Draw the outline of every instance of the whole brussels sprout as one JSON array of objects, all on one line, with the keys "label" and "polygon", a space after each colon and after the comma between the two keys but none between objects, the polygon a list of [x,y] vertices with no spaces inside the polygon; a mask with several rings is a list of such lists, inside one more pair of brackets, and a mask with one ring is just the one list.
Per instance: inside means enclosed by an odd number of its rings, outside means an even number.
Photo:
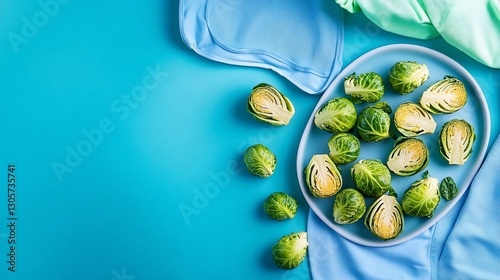
[{"label": "whole brussels sprout", "polygon": [[374,72],[370,72],[364,73],[356,77],[356,73],[353,73],[344,79],[344,89],[346,94],[352,97],[356,104],[357,103],[366,102],[373,103],[381,99],[385,91],[385,87],[383,79],[380,75]]},{"label": "whole brussels sprout", "polygon": [[361,147],[359,139],[352,134],[348,133],[338,133],[332,135],[327,144],[329,149],[329,155],[333,162],[337,165],[341,165],[350,163],[356,160],[360,153],[360,147]]},{"label": "whole brussels sprout", "polygon": [[306,183],[311,193],[316,197],[323,198],[330,197],[337,193],[341,189],[343,182],[343,180],[340,172],[328,155],[324,154],[319,154],[313,156],[305,170],[305,175]]},{"label": "whole brussels sprout", "polygon": [[305,258],[308,249],[307,232],[299,232],[284,236],[279,239],[272,247],[272,253],[275,264],[279,267],[285,269],[291,269],[295,268],[300,265]]},{"label": "whole brussels sprout", "polygon": [[442,128],[440,133],[439,140],[440,152],[450,165],[452,164],[463,165],[468,159],[473,151],[472,146],[476,139],[476,136],[473,127],[465,120],[454,119],[445,123]]},{"label": "whole brussels sprout", "polygon": [[467,100],[467,94],[466,89],[463,83],[455,77],[448,75],[446,75],[443,79],[436,82],[428,87],[423,93],[420,99],[420,105],[429,112],[435,114],[448,114],[456,112],[466,104]]},{"label": "whole brussels sprout", "polygon": [[314,118],[314,122],[317,127],[323,130],[334,133],[341,132],[346,132],[350,130],[356,123],[357,113],[356,109],[354,105],[349,99],[341,97],[337,97],[330,100],[325,104],[320,107],[315,114]]},{"label": "whole brussels sprout", "polygon": [[424,174],[424,179],[418,180],[416,181],[404,192],[402,200],[402,206],[404,213],[413,216],[422,217],[426,217],[431,218],[440,200],[439,183],[438,179],[430,177],[428,170]]},{"label": "whole brussels sprout", "polygon": [[429,76],[429,70],[425,64],[421,64],[415,61],[399,61],[394,64],[391,68],[388,75],[388,79],[389,83],[396,92],[400,94],[407,94],[413,92],[417,88],[421,86],[424,82],[428,80]]},{"label": "whole brussels sprout", "polygon": [[409,137],[433,133],[435,130],[437,125],[433,118],[431,114],[424,109],[419,105],[415,103],[411,102],[403,102],[396,110],[394,116],[394,124],[396,128],[399,132],[405,136]]},{"label": "whole brussels sprout", "polygon": [[354,164],[351,168],[351,176],[356,187],[365,195],[371,197],[377,197],[385,193],[391,189],[391,175],[390,171],[380,160],[376,159],[364,159]]},{"label": "whole brussels sprout", "polygon": [[385,103],[378,103],[379,106],[370,106],[363,109],[360,113],[357,119],[356,124],[356,129],[357,133],[361,140],[368,142],[376,142],[391,137],[390,128],[391,120],[388,112],[387,111],[391,108]]},{"label": "whole brussels sprout", "polygon": [[270,177],[274,172],[276,166],[277,160],[275,154],[271,151],[265,146],[261,144],[256,144],[249,147],[244,153],[244,162],[249,172],[254,175],[264,178]]},{"label": "whole brussels sprout", "polygon": [[256,119],[268,123],[275,126],[287,125],[293,116],[295,112],[294,106],[288,98],[274,87],[271,85],[264,83],[260,83],[253,88],[247,102],[247,111]]},{"label": "whole brussels sprout", "polygon": [[333,214],[334,221],[339,224],[351,224],[357,221],[365,214],[366,208],[365,200],[362,194],[355,189],[349,188],[341,191],[337,194],[334,201]]},{"label": "whole brussels sprout", "polygon": [[294,198],[287,194],[282,192],[274,192],[266,198],[264,202],[263,207],[267,215],[272,219],[280,221],[293,218],[297,212],[298,206],[297,202]]},{"label": "whole brussels sprout", "polygon": [[364,222],[365,225],[371,233],[383,240],[387,240],[395,238],[403,231],[404,225],[404,218],[402,209],[395,197],[387,195],[382,195],[371,205],[367,212]]},{"label": "whole brussels sprout", "polygon": [[388,167],[391,171],[400,176],[408,176],[416,174],[426,168],[429,162],[429,150],[422,140],[415,138],[410,138],[400,137],[395,143],[394,147],[389,154],[387,164]]}]

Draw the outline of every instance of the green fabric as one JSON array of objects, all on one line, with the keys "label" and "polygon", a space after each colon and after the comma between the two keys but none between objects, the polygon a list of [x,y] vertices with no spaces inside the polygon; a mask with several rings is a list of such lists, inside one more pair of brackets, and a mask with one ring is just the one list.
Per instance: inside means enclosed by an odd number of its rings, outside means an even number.
[{"label": "green fabric", "polygon": [[422,39],[429,39],[440,35],[449,43],[483,64],[495,68],[500,68],[500,0],[408,0],[404,1],[398,0],[335,0],[341,7],[352,13],[361,11],[372,21],[384,30],[405,36]]}]

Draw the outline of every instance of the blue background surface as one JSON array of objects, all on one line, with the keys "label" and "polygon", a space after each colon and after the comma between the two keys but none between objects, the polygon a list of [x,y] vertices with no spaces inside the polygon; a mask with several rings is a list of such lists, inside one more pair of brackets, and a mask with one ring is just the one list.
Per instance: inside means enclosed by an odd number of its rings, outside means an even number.
[{"label": "blue background surface", "polygon": [[[204,59],[186,47],[179,36],[178,1],[119,2],[115,1],[62,1],[48,13],[41,4],[51,1],[31,2],[3,1],[0,5],[0,177],[5,178],[0,193],[0,238],[0,279],[310,279],[307,262],[292,271],[278,269],[273,263],[270,248],[281,236],[306,229],[308,207],[300,192],[295,172],[297,149],[303,129],[320,96],[308,95],[271,70],[228,65]],[[474,76],[486,95],[492,118],[491,140],[499,134],[500,86],[500,71],[483,66],[449,45],[440,38],[424,41],[402,37],[382,31],[360,14],[345,14],[345,43],[343,57],[344,67],[362,54],[377,47],[394,43],[411,43],[426,46],[448,55],[464,66]],[[273,84],[290,98],[296,107],[296,114],[288,127],[273,127],[255,121],[246,111],[246,99],[252,87],[261,82]],[[256,178],[245,171],[242,160],[243,151],[254,142],[264,144],[277,154],[278,164],[275,174],[267,179]],[[273,191],[284,191],[298,199],[300,209],[293,220],[278,222],[270,220],[262,210],[262,202]],[[8,272],[9,241],[7,187],[7,168],[9,164],[16,164],[16,273]],[[13,34],[22,35],[24,31],[25,39],[12,44]],[[26,27],[35,22],[34,28]]]}]

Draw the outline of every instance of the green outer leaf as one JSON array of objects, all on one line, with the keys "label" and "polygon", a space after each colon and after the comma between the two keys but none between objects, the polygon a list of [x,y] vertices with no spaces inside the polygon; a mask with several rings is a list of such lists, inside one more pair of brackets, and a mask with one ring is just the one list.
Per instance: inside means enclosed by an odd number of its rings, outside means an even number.
[{"label": "green outer leaf", "polygon": [[388,75],[388,79],[389,83],[396,92],[400,94],[407,94],[413,92],[417,88],[421,86],[429,77],[429,70],[425,64],[420,64],[415,61],[399,61],[394,64],[391,68]]},{"label": "green outer leaf", "polygon": [[349,133],[338,133],[332,135],[327,144],[329,149],[329,156],[336,165],[341,165],[350,163],[356,160],[360,153],[360,149],[361,145],[359,139],[353,135]]},{"label": "green outer leaf", "polygon": [[367,102],[372,103],[377,101],[381,99],[385,91],[385,87],[383,79],[381,76],[374,72],[370,72],[364,73],[356,77],[356,74],[354,73],[344,79],[344,89],[346,94],[352,97],[355,101],[355,103],[363,102]]},{"label": "green outer leaf", "polygon": [[404,192],[402,200],[402,205],[403,211],[407,214],[411,216],[422,217],[432,217],[434,212],[438,205],[440,200],[439,186],[439,181],[435,178],[429,176],[427,177],[423,176],[426,178],[416,181]]},{"label": "green outer leaf", "polygon": [[443,179],[440,184],[439,189],[441,194],[443,198],[447,200],[451,200],[456,197],[459,191],[453,178],[448,176]]},{"label": "green outer leaf", "polygon": [[356,124],[356,131],[361,140],[368,142],[376,142],[391,137],[390,128],[391,121],[389,114],[380,109],[371,106],[366,108],[362,110],[357,119]]},{"label": "green outer leaf", "polygon": [[382,195],[375,200],[368,210],[364,220],[364,224],[369,231],[374,235],[384,240],[396,238],[404,229],[404,215],[401,207],[394,196],[386,195]]},{"label": "green outer leaf", "polygon": [[364,195],[372,197],[377,197],[387,192],[391,187],[391,175],[390,171],[380,160],[376,159],[364,159],[366,160],[361,160],[353,165],[351,168],[351,176],[355,185]]},{"label": "green outer leaf", "polygon": [[314,118],[314,122],[317,127],[323,130],[333,133],[342,132],[346,132],[353,128],[356,122],[357,114],[356,109],[352,101],[347,98],[339,97],[331,99],[325,104],[320,107],[315,114]]},{"label": "green outer leaf", "polygon": [[277,160],[275,155],[265,146],[261,144],[256,144],[249,147],[245,152],[243,158],[249,172],[254,175],[264,178],[270,177],[274,172],[276,166]]},{"label": "green outer leaf", "polygon": [[289,123],[295,112],[294,106],[288,98],[274,87],[271,85],[264,83],[260,83],[253,88],[251,93],[248,98],[247,103],[247,111],[257,120],[268,123],[275,126],[287,125]]},{"label": "green outer leaf", "polygon": [[335,222],[341,224],[351,224],[359,220],[364,214],[366,210],[366,205],[365,200],[363,196],[360,192],[355,189],[350,188],[340,191],[336,196],[334,202],[333,213],[333,217]]},{"label": "green outer leaf", "polygon": [[291,269],[295,268],[300,265],[305,258],[308,250],[307,233],[305,232],[298,232],[283,237],[278,240],[272,247],[272,253],[275,264],[279,267],[285,269]]},{"label": "green outer leaf", "polygon": [[292,197],[285,193],[281,192],[274,192],[268,196],[264,202],[263,207],[267,215],[271,218],[279,221],[287,219],[290,219],[294,217],[297,211],[298,207],[297,201]]}]

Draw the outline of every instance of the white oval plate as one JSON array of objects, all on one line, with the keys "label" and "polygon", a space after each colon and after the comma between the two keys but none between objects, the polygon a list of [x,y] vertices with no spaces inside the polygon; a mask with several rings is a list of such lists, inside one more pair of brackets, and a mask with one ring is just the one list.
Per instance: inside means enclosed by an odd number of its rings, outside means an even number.
[{"label": "white oval plate", "polygon": [[[405,44],[396,44],[377,48],[361,56],[350,64],[334,79],[321,98],[312,113],[305,128],[299,145],[297,159],[297,171],[298,179],[303,195],[313,211],[330,227],[345,238],[362,245],[376,247],[392,246],[408,240],[418,235],[439,221],[456,203],[465,192],[479,168],[486,154],[490,133],[490,120],[489,111],[483,94],[477,83],[465,68],[450,58],[438,52],[425,47]],[[431,159],[427,169],[432,177],[437,177],[440,181],[447,176],[451,176],[455,181],[459,189],[458,195],[452,201],[447,201],[442,198],[432,218],[416,218],[405,215],[405,223],[403,232],[394,239],[384,241],[373,235],[363,224],[364,216],[354,224],[348,225],[336,224],[332,218],[334,197],[322,199],[312,196],[305,182],[304,170],[314,154],[329,154],[327,143],[332,134],[315,127],[313,122],[315,112],[329,100],[335,97],[349,97],[345,94],[343,84],[344,78],[355,72],[359,74],[374,71],[383,77],[386,85],[386,91],[381,101],[389,102],[394,112],[398,105],[405,101],[412,101],[417,103],[423,91],[431,84],[447,75],[455,76],[463,82],[468,92],[468,100],[465,106],[457,112],[447,115],[433,115],[437,125],[436,131],[432,134],[417,137],[424,140],[430,151]],[[473,153],[464,165],[449,165],[439,152],[438,138],[442,125],[447,121],[454,118],[465,119],[474,127],[477,138],[473,147]],[[420,87],[413,92],[406,95],[400,95],[394,92],[387,81],[387,75],[392,65],[399,61],[415,61],[426,64],[430,73],[430,78]],[[370,143],[362,142],[361,153],[358,159],[353,163],[339,166],[344,180],[343,188],[354,187],[350,173],[350,169],[353,164],[361,159],[376,158],[385,163],[394,143],[394,139],[386,139],[376,143]],[[423,178],[423,171],[412,176],[402,177],[392,174],[392,185],[398,194],[399,203],[405,190],[415,181]],[[356,105],[358,113],[369,104],[364,103]],[[367,208],[372,204],[374,198],[366,198]],[[394,130],[393,123],[390,130]]]}]

